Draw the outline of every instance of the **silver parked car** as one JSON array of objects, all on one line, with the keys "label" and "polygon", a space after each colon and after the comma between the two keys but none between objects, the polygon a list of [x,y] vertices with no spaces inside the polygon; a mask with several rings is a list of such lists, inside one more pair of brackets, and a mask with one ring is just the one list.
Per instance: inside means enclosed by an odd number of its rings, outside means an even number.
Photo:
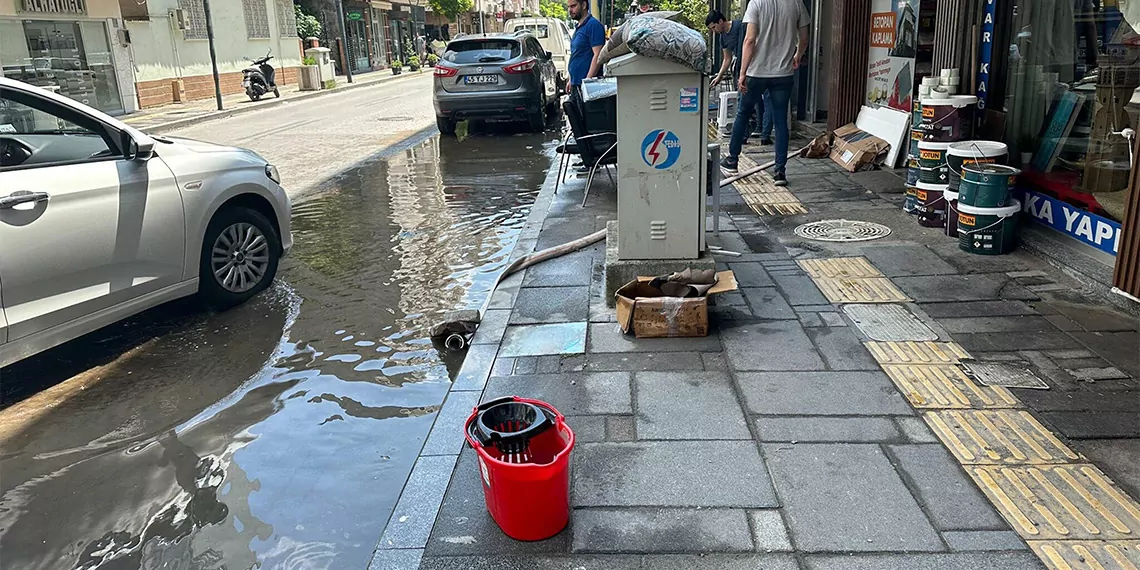
[{"label": "silver parked car", "polygon": [[454,134],[456,121],[468,119],[503,120],[527,120],[533,132],[542,132],[548,114],[553,112],[558,103],[558,77],[552,54],[543,48],[535,37],[526,31],[512,34],[484,34],[459,37],[448,44],[444,55],[434,68],[434,103],[439,131],[446,135]]},{"label": "silver parked car", "polygon": [[289,198],[279,184],[278,170],[252,151],[182,139],[151,137],[107,115],[65,97],[0,76],[0,366],[4,366],[164,302],[197,293],[213,306],[224,307],[243,302],[268,286],[274,278],[279,260],[292,247]]}]

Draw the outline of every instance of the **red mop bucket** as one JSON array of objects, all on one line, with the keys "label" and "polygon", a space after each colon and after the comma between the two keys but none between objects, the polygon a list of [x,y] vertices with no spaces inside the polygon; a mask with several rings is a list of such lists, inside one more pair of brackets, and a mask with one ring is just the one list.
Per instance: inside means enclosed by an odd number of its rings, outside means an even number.
[{"label": "red mop bucket", "polygon": [[569,485],[570,453],[575,443],[575,436],[558,411],[545,402],[512,396],[483,403],[475,408],[465,424],[467,442],[476,450],[486,503],[489,513],[505,534],[517,540],[534,541],[552,537],[565,528],[569,520]]}]

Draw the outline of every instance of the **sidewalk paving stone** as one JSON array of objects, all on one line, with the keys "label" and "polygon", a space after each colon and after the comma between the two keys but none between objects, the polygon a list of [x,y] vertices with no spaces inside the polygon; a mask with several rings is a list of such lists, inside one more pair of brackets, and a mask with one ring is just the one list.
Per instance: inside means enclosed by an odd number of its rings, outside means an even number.
[{"label": "sidewalk paving stone", "polygon": [[1140,439],[1095,439],[1077,441],[1072,444],[1075,450],[1082,453],[1096,464],[1132,497],[1136,498],[1140,497]]},{"label": "sidewalk paving stone", "polygon": [[506,327],[513,311],[505,309],[491,309],[484,312],[481,319],[477,330],[471,344],[497,344],[502,340]]},{"label": "sidewalk paving stone", "polygon": [[1109,309],[1092,305],[1057,302],[1041,302],[1038,306],[1042,308],[1049,308],[1061,314],[1075,322],[1083,329],[1090,332],[1107,332],[1140,331],[1140,317],[1133,316]]},{"label": "sidewalk paving stone", "polygon": [[1057,332],[1056,327],[1046,318],[1039,316],[978,316],[965,318],[941,318],[936,321],[951,334],[976,333],[1010,333],[1033,332]]},{"label": "sidewalk paving stone", "polygon": [[797,321],[758,321],[756,322],[739,322],[722,325],[720,334],[723,340],[728,359],[735,370],[776,371],[805,370],[825,370],[824,364],[811,341]]},{"label": "sidewalk paving stone", "polygon": [[518,395],[541,400],[549,403],[565,415],[629,414],[633,412],[631,404],[630,374],[626,372],[608,372],[602,373],[522,375],[490,378],[481,401],[488,401],[505,396]]},{"label": "sidewalk paving stone", "polygon": [[594,263],[594,259],[592,253],[588,251],[580,251],[567,254],[559,258],[557,263],[542,263],[526,268],[522,283],[524,287],[581,286],[590,285],[592,268]]},{"label": "sidewalk paving stone", "polygon": [[917,497],[925,506],[935,526],[941,530],[1008,530],[1008,526],[968,476],[942,445],[932,444],[916,445],[889,445],[888,449],[897,462],[897,466],[908,480]]},{"label": "sidewalk paving stone", "polygon": [[779,505],[763,462],[753,441],[641,441],[629,443],[584,444],[576,450],[574,467],[573,494],[575,506],[600,507],[635,506],[688,507],[772,508]]},{"label": "sidewalk paving stone", "polygon": [[[643,568],[642,557],[631,555],[573,555],[569,556],[446,556],[424,558],[419,570],[593,570],[638,570]],[[400,570],[409,570],[407,567]]]},{"label": "sidewalk paving stone", "polygon": [[906,551],[944,551],[943,543],[881,449],[875,444],[763,444],[775,486],[779,489],[789,527],[798,550],[806,552],[901,550]]},{"label": "sidewalk paving stone", "polygon": [[800,443],[823,442],[897,442],[905,440],[895,423],[889,417],[864,417],[858,418],[807,416],[801,417],[761,416],[755,420],[759,440],[763,442],[795,442]]},{"label": "sidewalk paving stone", "polygon": [[740,290],[747,301],[754,316],[760,319],[777,320],[791,320],[796,318],[795,313],[775,287],[745,287]]},{"label": "sidewalk paving stone", "polygon": [[1032,300],[1038,297],[1004,275],[990,275],[961,275],[896,277],[891,281],[918,303],[962,301],[1007,300]]},{"label": "sidewalk paving stone", "polygon": [[1059,331],[1041,332],[1031,332],[1027,331],[1012,333],[959,333],[954,335],[954,339],[966,350],[971,353],[980,352],[1006,352],[1020,350],[1042,350],[1046,351],[1079,348],[1082,344],[1068,334]]},{"label": "sidewalk paving stone", "polygon": [[1140,353],[1137,349],[1140,344],[1140,334],[1133,332],[1107,332],[1101,333],[1087,332],[1085,333],[1073,333],[1073,337],[1081,341],[1084,345],[1115,366],[1135,377],[1140,378]]},{"label": "sidewalk paving stone", "polygon": [[745,511],[730,509],[578,509],[574,511],[572,548],[574,552],[650,553],[655,552],[748,552],[753,550],[753,543]]},{"label": "sidewalk paving stone", "polygon": [[622,442],[633,441],[637,439],[635,419],[631,416],[618,416],[607,416],[605,419],[605,437],[607,441],[616,442]]},{"label": "sidewalk paving stone", "polygon": [[565,421],[574,433],[576,445],[586,443],[596,443],[606,441],[606,432],[607,416],[595,415],[580,415],[578,416],[566,416]]},{"label": "sidewalk paving stone", "polygon": [[913,443],[939,443],[939,439],[921,419],[914,417],[895,417],[894,420],[904,435]]},{"label": "sidewalk paving stone", "polygon": [[466,446],[460,455],[454,474],[449,485],[429,540],[425,548],[425,556],[518,554],[525,555],[564,553],[569,551],[570,531],[564,531],[547,540],[528,542],[514,540],[505,535],[490,516],[486,508],[482,483],[475,451]]},{"label": "sidewalk paving stone", "polygon": [[456,462],[457,455],[422,457],[418,458],[394,510],[380,539],[378,549],[423,548],[428,540]]},{"label": "sidewalk paving stone", "polygon": [[833,415],[856,416],[897,415],[912,416],[913,412],[886,375],[881,372],[862,371],[828,372],[785,372],[737,373],[737,380],[745,398],[749,412],[757,414],[778,415]]},{"label": "sidewalk paving stone", "polygon": [[751,435],[732,386],[731,378],[724,372],[644,372],[636,374],[636,427],[639,438],[649,440],[674,440],[751,439]]},{"label": "sidewalk paving stone", "polygon": [[919,245],[886,245],[882,246],[865,246],[861,248],[862,253],[880,272],[889,277],[936,275],[950,275],[957,274],[957,270],[925,246]]},{"label": "sidewalk paving stone", "polygon": [[801,326],[805,328],[805,333],[807,328],[821,328],[825,326],[825,324],[820,316],[820,313],[803,313],[800,317]]},{"label": "sidewalk paving stone", "polygon": [[793,550],[783,518],[778,510],[757,510],[749,512],[749,520],[755,546],[757,551],[766,552],[792,552]]},{"label": "sidewalk paving stone", "polygon": [[1005,551],[1028,550],[1027,546],[1015,532],[1009,530],[1001,531],[986,531],[947,531],[942,533],[943,538],[953,551]]},{"label": "sidewalk paving stone", "polygon": [[[699,353],[705,370],[725,370],[728,368],[726,359],[723,353],[717,352],[708,352],[704,353]],[[681,353],[673,353],[676,354],[683,354]]]},{"label": "sidewalk paving stone", "polygon": [[811,570],[1031,570],[1044,569],[1036,556],[1028,552],[1014,552],[992,553],[967,552],[963,553],[929,554],[877,554],[847,555],[816,555],[806,557],[806,569]]},{"label": "sidewalk paving stone", "polygon": [[367,570],[413,570],[421,567],[420,565],[424,550],[420,548],[418,549],[400,549],[376,550]]},{"label": "sidewalk paving stone", "polygon": [[[827,305],[830,301],[819,291],[814,282],[806,275],[801,272],[793,275],[773,275],[772,278],[787,300],[789,304],[794,306],[805,305]],[[829,310],[835,310],[829,304]]]},{"label": "sidewalk paving stone", "polygon": [[482,390],[494,364],[499,345],[474,345],[469,347],[460,370],[455,379],[452,387],[452,391],[473,390]]},{"label": "sidewalk paving stone", "polygon": [[931,317],[935,319],[973,317],[1023,316],[1039,314],[1030,305],[1023,301],[1009,300],[1000,300],[998,301],[947,301],[931,303],[919,303],[919,307]]},{"label": "sidewalk paving stone", "polygon": [[435,422],[424,446],[420,453],[421,456],[444,455],[458,455],[465,444],[464,426],[473,409],[479,403],[479,391],[452,391],[448,395]]},{"label": "sidewalk paving stone", "polygon": [[720,340],[714,333],[704,337],[678,338],[654,338],[638,339],[630,335],[624,335],[617,324],[603,323],[590,323],[589,330],[588,353],[684,352],[693,351],[708,351],[713,352],[722,350]]},{"label": "sidewalk paving stone", "polygon": [[567,323],[509,326],[501,343],[499,357],[542,356],[547,355],[580,354],[586,352],[587,323],[583,322]]},{"label": "sidewalk paving stone", "polygon": [[643,557],[643,569],[648,570],[798,570],[799,567],[793,556],[786,554],[677,554],[675,555],[650,555]]},{"label": "sidewalk paving stone", "polygon": [[1042,390],[1018,390],[1014,393],[1026,404],[1038,411],[1079,411],[1102,412],[1122,412],[1136,414],[1137,422],[1140,422],[1140,397],[1122,397],[1118,391],[1104,389],[1100,383],[1087,383],[1082,389],[1066,391]]},{"label": "sidewalk paving stone", "polygon": [[775,285],[760,262],[729,262],[728,267],[733,271],[739,286],[743,288],[770,287]]},{"label": "sidewalk paving stone", "polygon": [[829,327],[846,327],[848,326],[846,321],[840,313],[834,312],[822,312],[817,313],[825,325]]},{"label": "sidewalk paving stone", "polygon": [[827,327],[806,330],[808,336],[812,341],[828,366],[832,370],[880,370],[879,364],[875,361],[859,339],[849,328]]},{"label": "sidewalk paving stone", "polygon": [[1140,438],[1140,420],[1135,413],[1127,412],[1104,412],[1090,413],[1086,411],[1040,412],[1040,417],[1063,435],[1071,439],[1133,438]]},{"label": "sidewalk paving stone", "polygon": [[661,353],[605,353],[576,355],[561,359],[561,372],[649,371],[701,370],[705,368],[702,362],[702,355],[721,355],[717,353],[679,352],[663,352]]},{"label": "sidewalk paving stone", "polygon": [[577,322],[588,320],[589,296],[589,289],[586,285],[575,287],[524,287],[520,290],[510,317],[510,325]]}]

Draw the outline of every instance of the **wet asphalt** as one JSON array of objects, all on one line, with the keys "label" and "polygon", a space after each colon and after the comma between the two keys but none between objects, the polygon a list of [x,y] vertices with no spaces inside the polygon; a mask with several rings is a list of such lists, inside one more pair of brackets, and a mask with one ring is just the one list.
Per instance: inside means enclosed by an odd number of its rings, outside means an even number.
[{"label": "wet asphalt", "polygon": [[155,569],[365,568],[463,356],[440,354],[427,337],[427,329],[447,310],[480,307],[497,273],[505,264],[552,160],[550,135],[523,134],[518,127],[487,128],[462,142],[424,131],[322,183],[320,193],[293,206],[294,249],[273,287],[247,304],[221,313],[207,313],[190,299],[165,305],[4,369],[0,389],[0,550],[5,568]]}]

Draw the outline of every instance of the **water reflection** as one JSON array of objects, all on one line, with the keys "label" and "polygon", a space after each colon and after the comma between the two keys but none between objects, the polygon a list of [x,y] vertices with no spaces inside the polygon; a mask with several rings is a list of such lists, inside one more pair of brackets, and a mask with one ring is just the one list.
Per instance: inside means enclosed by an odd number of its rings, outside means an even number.
[{"label": "water reflection", "polygon": [[5,379],[38,377],[54,386],[0,412],[3,479],[0,483],[0,544],[6,568],[364,568],[443,398],[457,363],[438,354],[425,336],[435,316],[452,309],[478,306],[506,260],[550,162],[538,137],[472,138],[463,143],[433,138],[398,155],[354,168],[336,181],[331,192],[294,208],[295,254],[283,264],[282,283],[249,304],[221,314],[203,315],[179,305],[145,313],[131,324],[129,342],[121,339],[125,328],[115,326],[3,371]]}]

